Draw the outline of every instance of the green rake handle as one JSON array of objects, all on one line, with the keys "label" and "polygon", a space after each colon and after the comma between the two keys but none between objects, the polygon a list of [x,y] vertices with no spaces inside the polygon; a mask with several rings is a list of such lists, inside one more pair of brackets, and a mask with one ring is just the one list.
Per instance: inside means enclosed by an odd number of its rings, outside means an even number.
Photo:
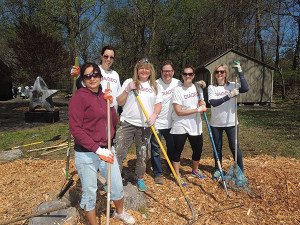
[{"label": "green rake handle", "polygon": [[[71,142],[72,137],[70,129],[69,128],[68,144],[66,160],[66,180],[68,179],[69,169],[70,154]],[[72,95],[74,95],[76,91],[76,83],[77,77],[78,76],[74,75],[73,86]],[[79,59],[77,56],[75,59],[75,66],[79,66]]]}]

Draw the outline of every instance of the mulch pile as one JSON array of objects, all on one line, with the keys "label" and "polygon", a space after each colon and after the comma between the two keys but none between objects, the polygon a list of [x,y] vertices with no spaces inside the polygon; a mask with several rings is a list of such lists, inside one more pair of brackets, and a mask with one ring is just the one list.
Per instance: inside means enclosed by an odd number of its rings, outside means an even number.
[{"label": "mulch pile", "polygon": [[[193,217],[183,195],[178,186],[174,184],[173,175],[164,174],[164,185],[155,185],[150,167],[145,176],[145,182],[148,189],[145,195],[147,202],[147,207],[138,211],[128,210],[136,219],[138,224],[300,224],[300,160],[281,157],[274,157],[263,155],[253,158],[244,158],[245,174],[254,192],[262,198],[250,196],[244,193],[229,192],[231,198],[227,199],[226,193],[221,183],[212,181],[212,177],[214,161],[210,158],[201,159],[201,169],[207,177],[206,181],[196,179],[190,175],[191,165],[190,159],[182,159],[181,175],[187,180],[188,186],[185,190],[193,208],[197,212],[197,216]],[[0,165],[0,223],[24,216],[32,214],[38,205],[44,201],[48,201],[56,197],[64,183],[65,175],[64,176],[65,161],[61,160],[24,159]],[[81,212],[78,224],[87,224],[79,207],[81,186],[72,160],[69,173],[73,173],[75,182],[70,191],[76,197],[72,204]],[[97,214],[100,218],[101,224],[105,224],[106,192],[99,190],[97,206]],[[129,155],[124,170],[132,170],[135,169],[126,167],[135,163],[135,155]],[[233,164],[232,160],[224,158],[222,164],[226,172]],[[111,218],[110,224],[122,224]],[[24,220],[15,224],[27,224],[29,220]],[[163,159],[163,164],[166,172],[166,163]]]}]

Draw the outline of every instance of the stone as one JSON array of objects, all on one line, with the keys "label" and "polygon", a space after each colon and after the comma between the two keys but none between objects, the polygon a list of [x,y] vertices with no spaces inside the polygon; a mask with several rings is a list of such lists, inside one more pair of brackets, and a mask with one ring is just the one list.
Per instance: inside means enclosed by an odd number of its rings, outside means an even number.
[{"label": "stone", "polygon": [[53,111],[49,111],[39,110],[40,111],[35,111],[25,112],[25,122],[33,122],[50,123],[54,123],[58,121],[59,121],[59,111],[57,110]]},{"label": "stone", "polygon": [[54,105],[52,100],[52,96],[58,92],[58,90],[49,90],[45,82],[42,78],[38,76],[34,84],[33,89],[28,91],[28,95],[30,99],[29,108],[30,111],[33,111],[39,106],[46,109],[48,111],[54,111]]},{"label": "stone", "polygon": [[[78,213],[75,207],[70,207],[68,208],[50,212],[49,213],[34,217],[29,219],[29,225],[42,225],[57,224],[72,225],[76,225],[77,223],[78,217]],[[36,211],[33,213],[37,213],[41,211],[54,209],[61,206],[65,206],[68,204],[65,202],[54,200],[55,201],[50,201],[41,203],[38,207]]]},{"label": "stone", "polygon": [[22,154],[23,154],[21,150],[19,149],[15,149],[6,151],[0,153],[0,164],[1,164],[15,160],[21,158]]},{"label": "stone", "polygon": [[124,187],[124,208],[127,209],[139,210],[141,208],[145,208],[146,206],[146,202],[145,198],[144,193],[139,191],[136,186],[135,186],[128,182],[129,183],[125,186]]}]

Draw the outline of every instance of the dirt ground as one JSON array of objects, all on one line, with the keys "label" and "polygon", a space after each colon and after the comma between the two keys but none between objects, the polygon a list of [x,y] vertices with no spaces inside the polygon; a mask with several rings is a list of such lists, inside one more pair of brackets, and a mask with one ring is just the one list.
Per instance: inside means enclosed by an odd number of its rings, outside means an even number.
[{"label": "dirt ground", "polygon": [[[166,160],[162,160],[164,172],[164,185],[155,185],[149,162],[145,179],[147,190],[145,194],[147,201],[147,207],[138,211],[128,210],[135,218],[138,224],[239,224],[300,224],[300,160],[296,159],[263,155],[244,158],[245,175],[256,195],[249,195],[243,192],[236,192],[229,190],[229,199],[221,182],[216,182],[211,179],[214,168],[214,160],[210,157],[201,159],[200,168],[208,178],[204,180],[198,180],[190,175],[191,169],[190,154],[184,154],[181,169],[182,176],[187,180],[188,187],[184,190],[196,215],[193,217],[185,198],[180,189],[174,182],[173,176],[168,173]],[[22,159],[0,165],[0,223],[32,214],[38,205],[43,202],[55,199],[65,181],[64,174],[65,160],[28,159]],[[28,106],[27,100],[18,99],[8,104],[1,102],[0,108],[1,130],[11,130],[21,128],[31,128],[32,124],[24,122],[24,112],[16,110],[12,113],[6,109],[13,107],[24,107]],[[72,206],[76,207],[80,213],[78,224],[87,224],[79,206],[81,192],[80,183],[75,169],[73,160],[71,160],[70,174],[74,174],[75,182],[71,188],[69,194]],[[103,225],[106,220],[106,192],[98,190],[97,215]],[[124,168],[125,173],[133,173],[136,157],[129,153]],[[61,111],[60,115],[62,120],[67,120],[67,113],[66,101],[57,104],[61,104]],[[226,173],[233,164],[232,158],[223,158],[223,168]],[[110,224],[123,224],[111,218]],[[14,224],[28,224],[28,220],[24,220]]]},{"label": "dirt ground", "polygon": [[[187,180],[188,186],[185,191],[190,203],[197,215],[193,217],[184,196],[169,174],[164,173],[164,185],[155,185],[150,168],[148,168],[145,180],[148,189],[145,195],[147,202],[146,209],[138,211],[128,210],[136,219],[138,224],[300,224],[300,184],[298,176],[300,171],[300,160],[279,157],[275,158],[263,155],[253,158],[245,158],[244,162],[246,170],[245,175],[257,196],[229,191],[230,198],[227,198],[226,193],[221,183],[216,182],[211,179],[213,168],[213,160],[209,158],[201,159],[201,168],[206,176],[207,180],[198,180],[190,175],[190,159],[182,159],[182,176]],[[0,223],[31,214],[40,203],[53,199],[57,196],[64,182],[64,176],[65,160],[36,160],[22,159],[16,161],[0,165]],[[78,224],[87,224],[82,215],[82,211],[79,207],[80,194],[81,190],[73,161],[71,161],[71,173],[75,174],[75,183],[70,190],[70,197],[72,194],[72,205],[81,212]],[[97,208],[97,215],[105,225],[106,192],[99,190]],[[133,172],[135,160],[135,155],[129,155],[125,165],[124,170]],[[227,171],[232,165],[232,161],[224,158],[224,167]],[[111,218],[110,224],[122,224]],[[28,220],[24,220],[15,224],[28,224]],[[166,171],[166,161],[163,160],[164,171]]]}]

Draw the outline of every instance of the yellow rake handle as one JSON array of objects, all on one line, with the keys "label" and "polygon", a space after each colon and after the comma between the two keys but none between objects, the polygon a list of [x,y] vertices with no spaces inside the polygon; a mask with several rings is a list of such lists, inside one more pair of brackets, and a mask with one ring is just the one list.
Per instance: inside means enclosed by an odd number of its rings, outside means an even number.
[{"label": "yellow rake handle", "polygon": [[[160,147],[163,153],[174,176],[178,183],[183,194],[188,204],[193,215],[193,217],[195,213],[191,204],[188,198],[186,193],[183,188],[179,179],[170,161],[158,136],[153,125],[152,124],[151,128]],[[136,90],[133,90],[134,93],[141,107],[143,112],[144,112],[146,119],[149,120],[149,117],[138,95]]]}]

